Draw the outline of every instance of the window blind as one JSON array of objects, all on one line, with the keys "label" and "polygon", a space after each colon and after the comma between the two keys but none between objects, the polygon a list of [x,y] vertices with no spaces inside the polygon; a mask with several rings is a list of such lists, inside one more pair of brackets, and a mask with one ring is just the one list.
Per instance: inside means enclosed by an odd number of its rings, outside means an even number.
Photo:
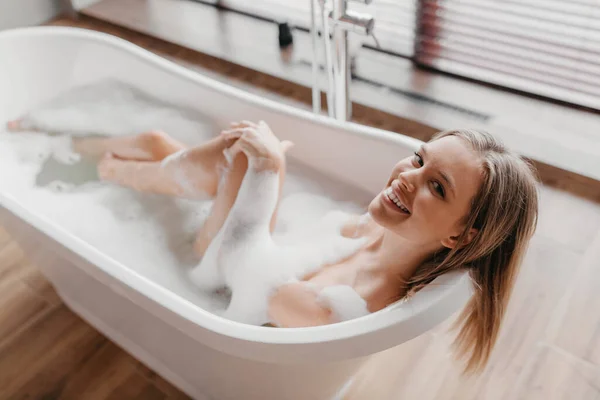
[{"label": "window blind", "polygon": [[[368,7],[351,1],[350,8],[368,13],[376,17],[375,32],[383,50],[413,59],[417,64],[453,74],[583,106],[600,110],[600,0],[374,0]],[[213,4],[277,21],[287,21],[296,26],[310,28],[310,0],[209,0]]]},{"label": "window blind", "polygon": [[414,57],[416,62],[440,70],[496,84],[593,108],[600,109],[600,0],[421,0],[418,13],[417,38]]}]

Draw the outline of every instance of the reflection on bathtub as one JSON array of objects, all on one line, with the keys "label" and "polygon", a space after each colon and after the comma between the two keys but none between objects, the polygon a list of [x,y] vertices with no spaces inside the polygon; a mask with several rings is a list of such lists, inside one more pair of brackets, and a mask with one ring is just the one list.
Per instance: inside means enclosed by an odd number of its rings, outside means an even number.
[{"label": "reflection on bathtub", "polygon": [[[202,142],[218,133],[218,128],[200,112],[171,106],[139,90],[114,81],[105,81],[71,90],[29,112],[22,121],[27,132],[9,133],[0,128],[0,191],[12,196],[28,208],[51,220],[121,263],[207,310],[220,313],[229,301],[224,295],[206,294],[190,283],[187,271],[199,262],[192,250],[194,236],[208,214],[211,206],[211,199],[189,200],[140,193],[98,181],[94,160],[82,159],[72,149],[70,137],[92,135],[125,135],[160,129],[187,144]],[[292,162],[286,180],[275,236],[276,241],[289,241],[333,208],[351,212],[361,212],[359,205],[341,201],[339,185],[320,175]]]}]

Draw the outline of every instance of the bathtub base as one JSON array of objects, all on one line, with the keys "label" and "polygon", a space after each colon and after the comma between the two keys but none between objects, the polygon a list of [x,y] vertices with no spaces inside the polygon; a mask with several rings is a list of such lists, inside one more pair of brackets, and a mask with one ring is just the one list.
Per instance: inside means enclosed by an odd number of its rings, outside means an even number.
[{"label": "bathtub base", "polygon": [[66,295],[57,290],[57,292],[65,304],[76,314],[96,328],[96,329],[113,342],[117,344],[149,368],[158,373],[165,379],[181,390],[189,396],[201,400],[210,399],[205,396],[201,397],[195,392],[194,388],[174,372],[172,371],[150,353],[122,334],[114,330],[106,323],[90,313],[75,301],[71,299]]},{"label": "bathtub base", "polygon": [[[69,308],[107,337],[155,372],[194,399],[203,400],[216,399],[308,399],[341,400],[345,391],[348,387],[352,376],[361,363],[344,363],[349,365],[321,365],[293,366],[288,373],[282,373],[286,366],[278,365],[258,365],[242,359],[232,359],[230,363],[222,362],[223,355],[219,353],[215,372],[208,378],[205,370],[214,362],[202,360],[204,356],[195,343],[188,348],[183,344],[191,338],[176,338],[181,332],[167,332],[171,327],[158,324],[153,317],[141,309],[129,309],[133,304],[125,300],[110,311],[110,321],[104,321],[102,316],[96,315],[84,305],[58,290],[60,296]],[[118,321],[124,315],[131,316],[136,315],[135,321],[129,322],[152,328],[153,333],[148,332],[150,339],[139,336],[129,337],[127,333],[119,330]],[[314,370],[319,370],[321,386],[314,385]],[[103,295],[102,299],[86,298],[86,302],[107,301]],[[196,372],[190,371],[197,363],[203,364]],[[328,375],[332,377],[331,382],[323,381],[322,377]],[[278,385],[270,385],[275,380],[271,376],[277,376]],[[120,295],[106,293],[115,300]],[[227,371],[240,371],[237,376]],[[283,380],[290,379],[289,384],[282,383],[282,374]],[[162,340],[174,342],[161,344]],[[117,308],[122,315],[115,315]],[[252,381],[246,377],[252,373]],[[160,348],[147,348],[155,345]],[[177,349],[171,348],[174,343]],[[278,370],[276,374],[271,368]]]},{"label": "bathtub base", "polygon": [[139,298],[120,283],[102,272],[89,263],[5,210],[0,208],[0,223],[22,247],[30,260],[36,264],[53,285],[67,306],[87,322],[133,356],[194,399],[236,400],[241,399],[255,400],[275,399],[279,400],[334,399],[340,398],[349,381],[363,362],[364,358],[329,363],[283,364],[271,364],[235,357],[216,350],[194,339],[160,316],[157,306],[146,303],[148,299]]}]

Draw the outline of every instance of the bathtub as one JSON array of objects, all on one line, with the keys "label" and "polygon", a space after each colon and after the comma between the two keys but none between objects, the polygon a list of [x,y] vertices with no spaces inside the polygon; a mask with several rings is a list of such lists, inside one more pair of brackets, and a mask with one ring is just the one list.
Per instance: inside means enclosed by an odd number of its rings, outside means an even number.
[{"label": "bathtub", "polygon": [[[33,209],[28,209],[8,193],[0,193],[0,221],[51,282],[68,307],[128,352],[193,398],[198,399],[341,399],[352,377],[370,355],[401,344],[434,327],[462,307],[471,295],[469,280],[465,273],[448,274],[420,292],[411,300],[358,319],[328,326],[298,329],[278,329],[244,325],[223,319],[197,306],[151,277],[117,262]],[[4,123],[69,87],[114,77],[140,87],[176,105],[199,108],[198,99],[203,99],[201,112],[210,116],[223,128],[236,119],[265,119],[282,139],[292,140],[296,144],[291,157],[337,180],[373,195],[379,191],[396,161],[414,152],[420,142],[408,137],[351,123],[343,123],[253,95],[186,69],[116,37],[87,30],[53,27],[36,27],[0,32],[0,124]]]}]

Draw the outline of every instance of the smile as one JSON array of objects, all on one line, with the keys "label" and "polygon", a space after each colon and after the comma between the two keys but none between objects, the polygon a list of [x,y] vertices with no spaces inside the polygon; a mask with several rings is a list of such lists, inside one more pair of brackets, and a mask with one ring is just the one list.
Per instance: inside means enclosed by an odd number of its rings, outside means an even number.
[{"label": "smile", "polygon": [[410,214],[410,212],[406,206],[400,202],[400,201],[396,195],[393,191],[391,187],[388,187],[384,192],[385,196],[402,212],[406,214]]}]

